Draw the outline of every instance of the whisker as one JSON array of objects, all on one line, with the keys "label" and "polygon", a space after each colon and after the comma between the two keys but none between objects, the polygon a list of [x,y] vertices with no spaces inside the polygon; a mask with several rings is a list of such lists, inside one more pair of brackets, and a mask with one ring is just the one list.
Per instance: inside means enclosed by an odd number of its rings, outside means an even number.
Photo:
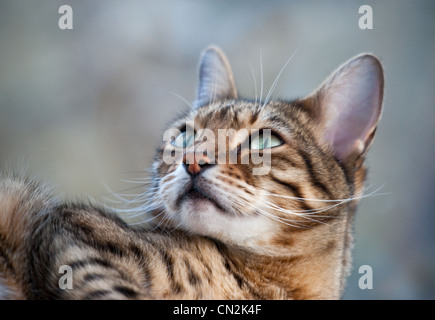
[{"label": "whisker", "polygon": [[155,210],[159,210],[160,208],[160,206],[143,206],[140,208],[122,209],[118,210],[122,215],[128,218],[135,218],[140,216],[145,215]]},{"label": "whisker", "polygon": [[127,224],[131,226],[137,225],[144,224],[148,223],[157,218],[163,214],[164,214],[164,211],[160,212],[158,215],[152,216],[152,217],[142,221],[138,221],[129,223]]},{"label": "whisker", "polygon": [[[292,210],[283,208],[272,202],[265,200],[261,201],[261,206],[272,211],[267,211],[257,206],[252,205],[253,202],[246,199],[240,195],[234,196],[233,192],[227,189],[225,184],[219,181],[218,186],[220,185],[221,190],[225,191],[225,197],[229,199],[233,203],[240,205],[242,207],[252,207],[257,213],[262,214],[268,217],[287,224],[290,223],[293,227],[304,226],[300,222],[292,219],[287,219],[273,214],[273,211],[281,212],[291,216],[296,216],[304,219],[308,221],[312,221],[320,223],[326,223],[322,221],[315,218],[327,218],[330,216],[319,215],[319,213],[327,211],[343,203],[338,203],[323,207],[314,209],[302,210]],[[243,211],[237,213],[243,213]]]},{"label": "whisker", "polygon": [[153,173],[153,169],[151,168],[146,168],[142,170],[123,171],[119,172],[119,174],[149,174]]},{"label": "whisker", "polygon": [[159,222],[152,230],[153,231],[159,228],[163,229],[162,230],[162,231],[166,231],[164,226],[163,226],[166,222],[166,225],[168,220],[169,222],[169,216],[168,216],[166,211],[166,210],[162,212],[164,212],[163,217]]},{"label": "whisker", "polygon": [[102,196],[106,198],[109,195],[114,197],[120,201],[121,203],[125,203],[126,199],[122,197],[117,193],[112,190],[106,183],[103,179],[101,182],[101,183],[108,193],[108,194]]},{"label": "whisker", "polygon": [[254,105],[258,104],[257,103],[257,92],[258,94],[257,88],[257,84],[256,79],[254,73],[253,67],[250,61],[249,63],[250,71],[254,86],[254,97],[255,95]]},{"label": "whisker", "polygon": [[155,179],[151,178],[132,178],[130,179],[121,179],[122,182],[129,183],[145,183],[143,184],[149,183],[147,184],[155,182]]},{"label": "whisker", "polygon": [[[351,197],[343,199],[317,199],[305,198],[290,196],[288,196],[272,193],[267,190],[263,188],[260,188],[265,191],[265,194],[272,196],[274,196],[288,199],[293,200],[305,202],[305,201],[316,202],[329,202],[344,203],[365,198],[367,197],[378,196],[389,194],[390,193],[375,194],[384,186],[382,186],[370,193],[365,195],[358,195]],[[361,194],[365,192],[363,191],[362,190]]]},{"label": "whisker", "polygon": [[172,95],[178,98],[184,102],[189,108],[190,106],[191,111],[196,111],[194,106],[184,98],[180,95],[176,93],[172,92],[168,92]]},{"label": "whisker", "polygon": [[270,98],[274,91],[278,83],[280,77],[282,73],[285,69],[286,67],[295,55],[299,49],[300,48],[296,49],[285,63],[277,75],[264,101],[263,106],[264,106],[269,102]]},{"label": "whisker", "polygon": [[[268,207],[275,210],[288,214],[297,216],[312,221],[323,223],[322,221],[313,218],[313,214],[315,214],[315,217],[320,218],[326,218],[329,216],[322,216],[316,214],[325,211],[330,210],[330,208],[325,209],[314,212],[311,212],[307,214],[303,212],[296,212],[291,210],[285,209],[277,205],[272,203],[268,203]],[[282,219],[286,220],[285,218]]]},{"label": "whisker", "polygon": [[248,201],[242,197],[241,196],[237,197],[234,196],[233,193],[229,190],[223,189],[227,191],[225,196],[229,198],[232,203],[234,203],[238,204],[242,207],[250,206],[251,207],[258,213],[269,218],[284,224],[294,227],[300,228],[304,227],[300,223],[293,220],[287,219],[277,216],[270,212],[264,210],[258,207],[253,205],[252,202]]},{"label": "whisker", "polygon": [[262,52],[260,48],[260,92],[259,107],[260,105],[262,100],[263,94],[263,67],[262,56]]},{"label": "whisker", "polygon": [[178,224],[179,225],[174,226],[171,230],[168,231],[169,234],[173,232],[178,229],[178,228],[181,224],[181,220]]}]

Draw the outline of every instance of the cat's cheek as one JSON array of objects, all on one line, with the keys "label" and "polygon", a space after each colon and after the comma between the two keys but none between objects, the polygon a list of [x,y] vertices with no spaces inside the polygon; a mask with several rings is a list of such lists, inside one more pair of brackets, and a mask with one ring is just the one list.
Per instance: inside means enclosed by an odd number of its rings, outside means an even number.
[{"label": "cat's cheek", "polygon": [[179,165],[170,175],[162,179],[161,184],[159,188],[159,197],[164,205],[167,213],[171,218],[179,209],[179,200],[180,196],[184,193],[190,181],[189,177],[186,173],[182,165]]}]

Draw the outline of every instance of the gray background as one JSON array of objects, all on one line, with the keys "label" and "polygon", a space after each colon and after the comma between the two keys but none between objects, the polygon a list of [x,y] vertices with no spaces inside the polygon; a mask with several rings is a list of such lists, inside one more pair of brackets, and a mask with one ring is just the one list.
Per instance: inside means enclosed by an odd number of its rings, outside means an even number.
[{"label": "gray background", "polygon": [[[311,93],[340,63],[361,52],[372,52],[381,58],[385,67],[386,85],[383,116],[368,161],[370,169],[368,184],[386,194],[362,200],[355,224],[354,266],[344,299],[435,299],[434,201],[435,173],[434,167],[435,63],[435,7],[433,1],[194,1],[117,1],[113,0],[73,1],[32,1],[0,1],[0,166],[25,167],[30,174],[54,184],[61,197],[72,198],[90,195],[99,199],[107,194],[104,183],[117,192],[130,186],[121,180],[144,175],[141,171],[148,167],[166,124],[187,107],[177,95],[193,101],[197,78],[197,61],[200,51],[211,43],[221,46],[230,58],[240,93],[253,98],[252,70],[259,84],[261,54],[264,72],[264,87],[267,91],[288,57],[298,48],[297,53],[282,75],[273,97],[291,98]],[[358,29],[358,8],[366,3],[373,7],[374,30]],[[373,290],[362,290],[358,288],[359,265],[371,265],[374,273]],[[58,8],[63,4],[71,5],[74,11],[73,30],[60,30]]]}]

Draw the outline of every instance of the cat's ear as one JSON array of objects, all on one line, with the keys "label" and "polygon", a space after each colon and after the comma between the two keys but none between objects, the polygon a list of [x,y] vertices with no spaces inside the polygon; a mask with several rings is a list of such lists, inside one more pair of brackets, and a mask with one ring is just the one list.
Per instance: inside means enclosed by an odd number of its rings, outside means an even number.
[{"label": "cat's ear", "polygon": [[195,105],[196,108],[217,100],[226,99],[237,99],[237,93],[231,68],[228,60],[222,50],[215,46],[208,46],[203,52],[201,56],[199,68],[199,83]]},{"label": "cat's ear", "polygon": [[371,145],[381,113],[382,106],[384,81],[382,65],[375,56],[367,54],[357,56],[345,63],[329,76],[312,97],[316,102],[316,113],[320,112],[319,117],[322,137],[331,147],[336,158],[343,160],[354,154],[360,155],[365,153]]}]

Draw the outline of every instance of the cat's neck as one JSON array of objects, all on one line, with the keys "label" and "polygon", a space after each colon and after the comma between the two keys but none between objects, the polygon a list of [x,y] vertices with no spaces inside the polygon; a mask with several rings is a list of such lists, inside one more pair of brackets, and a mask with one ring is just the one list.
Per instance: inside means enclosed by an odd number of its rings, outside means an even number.
[{"label": "cat's neck", "polygon": [[[347,221],[340,220],[332,225],[320,225],[315,229],[302,231],[294,235],[292,244],[287,255],[260,255],[238,249],[234,247],[226,246],[219,249],[225,255],[230,262],[229,268],[235,273],[239,272],[247,276],[250,282],[244,285],[252,288],[254,299],[256,292],[262,299],[339,299],[342,294],[348,256],[346,247],[348,239]],[[322,234],[326,231],[319,229],[329,229],[330,232],[334,227],[337,235],[334,239],[316,236]]]}]

